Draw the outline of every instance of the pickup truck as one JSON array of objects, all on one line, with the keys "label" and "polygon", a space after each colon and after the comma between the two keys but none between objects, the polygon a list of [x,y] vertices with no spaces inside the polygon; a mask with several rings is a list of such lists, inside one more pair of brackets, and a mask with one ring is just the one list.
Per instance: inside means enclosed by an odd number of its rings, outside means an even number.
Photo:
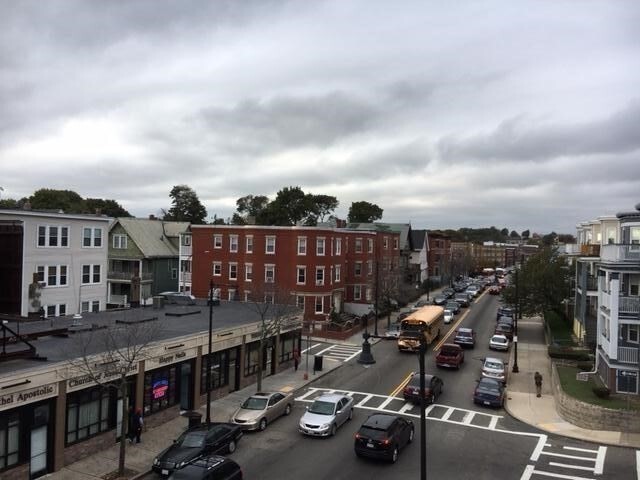
[{"label": "pickup truck", "polygon": [[461,365],[464,361],[464,353],[463,349],[459,345],[447,343],[443,345],[439,351],[436,356],[436,367],[446,367],[459,369]]}]

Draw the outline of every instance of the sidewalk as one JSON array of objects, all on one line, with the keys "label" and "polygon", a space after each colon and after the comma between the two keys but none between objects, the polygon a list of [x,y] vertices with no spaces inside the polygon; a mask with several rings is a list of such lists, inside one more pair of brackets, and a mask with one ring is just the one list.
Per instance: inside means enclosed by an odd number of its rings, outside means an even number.
[{"label": "sidewalk", "polygon": [[[630,433],[614,431],[592,430],[585,429],[572,424],[561,418],[556,410],[556,403],[553,393],[551,360],[547,353],[543,323],[541,317],[532,317],[518,321],[518,345],[517,360],[519,373],[509,372],[507,397],[505,408],[510,415],[519,420],[546,432],[588,441],[610,445],[640,448],[640,433]],[[533,376],[537,370],[543,375],[542,395],[539,399],[536,395]],[[515,352],[512,345],[509,364],[511,370],[515,357]]]}]

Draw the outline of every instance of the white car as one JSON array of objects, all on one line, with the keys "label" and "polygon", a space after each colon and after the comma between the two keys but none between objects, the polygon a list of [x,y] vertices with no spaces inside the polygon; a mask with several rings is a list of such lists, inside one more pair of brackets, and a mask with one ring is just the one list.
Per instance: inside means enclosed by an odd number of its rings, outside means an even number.
[{"label": "white car", "polygon": [[507,380],[507,372],[506,363],[500,359],[493,357],[488,357],[484,359],[481,373],[482,377],[494,379],[506,384]]},{"label": "white car", "polygon": [[342,394],[324,394],[314,400],[314,401],[301,418],[299,422],[299,431],[304,434],[314,436],[331,436],[335,435],[338,428],[347,421],[353,419],[353,398]]},{"label": "white car", "polygon": [[452,322],[454,317],[454,313],[453,311],[449,309],[445,309],[444,312],[444,323],[447,324],[451,323]]},{"label": "white car", "polygon": [[396,339],[399,337],[400,331],[400,324],[396,323],[395,324],[391,324],[387,330],[386,328],[385,334],[385,338],[390,339]]},{"label": "white car", "polygon": [[505,335],[497,334],[491,337],[489,343],[489,348],[493,350],[499,350],[508,351],[510,344],[509,339]]}]

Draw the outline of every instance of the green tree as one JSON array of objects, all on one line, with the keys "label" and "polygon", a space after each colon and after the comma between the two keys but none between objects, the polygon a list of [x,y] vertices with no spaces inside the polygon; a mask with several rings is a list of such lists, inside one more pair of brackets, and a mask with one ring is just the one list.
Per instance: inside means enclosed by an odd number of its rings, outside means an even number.
[{"label": "green tree", "polygon": [[207,211],[200,201],[195,191],[187,185],[178,185],[173,187],[169,195],[172,199],[172,205],[168,212],[165,213],[163,219],[167,221],[174,221],[189,222],[193,224],[206,224],[205,220],[207,216]]},{"label": "green tree", "polygon": [[510,233],[510,238],[515,239],[521,238],[520,237],[520,235],[514,230],[513,229]]},{"label": "green tree", "polygon": [[558,242],[566,244],[572,244],[576,243],[576,239],[573,235],[569,234],[559,234],[558,237]]},{"label": "green tree", "polygon": [[352,223],[369,223],[382,218],[383,213],[383,209],[376,205],[365,201],[359,201],[357,202],[353,202],[348,213],[348,221]]},{"label": "green tree", "polygon": [[238,215],[246,221],[248,217],[252,217],[255,219],[259,217],[265,209],[269,203],[268,197],[261,195],[248,195],[238,199],[236,202]]},{"label": "green tree", "polygon": [[336,197],[327,195],[310,195],[310,202],[312,210],[312,218],[308,219],[307,224],[320,222],[324,222],[326,216],[328,216],[333,213],[338,206],[339,203]]},{"label": "green tree", "polygon": [[97,213],[98,211],[102,214],[111,217],[131,217],[130,213],[125,209],[115,200],[108,200],[93,198],[88,198],[84,200],[86,214],[87,213]]},{"label": "green tree", "polygon": [[78,193],[68,190],[60,190],[43,188],[36,191],[28,198],[32,209],[39,210],[61,210],[67,213],[82,213],[84,210],[84,200]]},{"label": "green tree", "polygon": [[9,209],[22,209],[24,204],[27,200],[26,198],[20,199],[22,200],[17,200],[9,198],[5,199],[0,199],[0,208]]},{"label": "green tree", "polygon": [[507,228],[503,228],[500,232],[500,234],[504,237],[508,237],[509,233],[508,229]]},{"label": "green tree", "polygon": [[530,236],[530,231],[528,229],[523,231],[522,230],[521,237],[524,239],[528,239]]},{"label": "green tree", "polygon": [[541,315],[547,311],[562,312],[561,306],[563,301],[567,298],[572,273],[566,262],[566,258],[558,254],[556,248],[546,247],[528,259],[519,269],[517,273],[517,289],[515,273],[510,284],[503,292],[503,297],[506,303],[513,305],[519,305],[519,311],[524,315]]}]

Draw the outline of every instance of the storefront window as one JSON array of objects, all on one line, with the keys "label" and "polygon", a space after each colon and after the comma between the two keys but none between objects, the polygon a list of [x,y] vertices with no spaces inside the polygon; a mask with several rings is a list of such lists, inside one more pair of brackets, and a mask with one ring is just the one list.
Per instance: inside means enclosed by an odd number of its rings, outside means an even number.
[{"label": "storefront window", "polygon": [[280,337],[280,363],[287,361],[293,358],[293,349],[294,351],[296,332],[288,332]]},{"label": "storefront window", "polygon": [[67,401],[67,430],[66,443],[69,444],[82,440],[108,430],[112,427],[110,420],[110,390],[102,387],[95,388],[73,393],[69,393]]},{"label": "storefront window", "polygon": [[175,405],[179,399],[176,393],[177,386],[176,379],[176,374],[177,366],[154,370],[145,374],[144,401],[144,410],[145,414],[156,412]]},{"label": "storefront window", "polygon": [[249,376],[256,373],[258,369],[259,349],[259,342],[254,342],[246,345],[245,356],[245,362],[244,375]]},{"label": "storefront window", "polygon": [[[229,373],[229,350],[219,352],[213,352],[211,355],[211,373],[210,377],[211,383],[211,390],[213,390],[228,385],[229,379],[228,377]],[[202,361],[201,392],[207,392],[206,383],[206,372],[208,355],[204,355]]]},{"label": "storefront window", "polygon": [[18,415],[14,413],[0,417],[0,470],[9,467],[18,463],[19,437],[19,422]]}]

